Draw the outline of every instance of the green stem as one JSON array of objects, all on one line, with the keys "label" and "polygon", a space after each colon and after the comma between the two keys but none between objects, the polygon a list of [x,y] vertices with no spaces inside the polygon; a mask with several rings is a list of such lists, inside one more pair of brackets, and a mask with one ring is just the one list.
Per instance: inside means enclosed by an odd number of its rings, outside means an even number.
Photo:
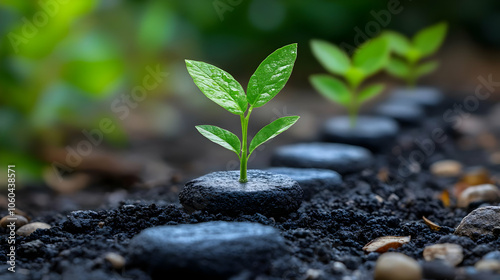
[{"label": "green stem", "polygon": [[241,118],[242,132],[242,143],[240,161],[240,176],[239,181],[240,183],[244,183],[248,182],[247,175],[248,150],[247,145],[247,134],[249,118],[251,113],[254,107],[250,107],[246,116],[245,118],[242,114],[240,117]]},{"label": "green stem", "polygon": [[350,87],[351,95],[352,99],[351,100],[350,105],[348,109],[350,122],[350,127],[351,129],[355,127],[356,126],[358,110],[359,109],[357,97],[357,86],[355,85],[351,85]]},{"label": "green stem", "polygon": [[407,84],[409,88],[414,89],[416,85],[416,81],[417,79],[415,71],[416,72],[417,61],[415,61],[411,60],[410,62],[409,60],[409,71],[408,76],[406,80]]}]

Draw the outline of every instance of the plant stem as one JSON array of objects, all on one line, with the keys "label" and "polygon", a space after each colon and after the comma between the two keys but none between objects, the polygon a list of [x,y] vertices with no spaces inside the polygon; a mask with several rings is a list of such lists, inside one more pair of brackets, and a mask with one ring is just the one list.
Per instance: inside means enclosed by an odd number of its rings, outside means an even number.
[{"label": "plant stem", "polygon": [[350,127],[351,129],[355,127],[356,126],[358,110],[359,108],[357,100],[357,86],[353,85],[351,85],[350,88],[351,92],[351,96],[352,98],[350,103],[349,110]]},{"label": "plant stem", "polygon": [[247,156],[248,152],[247,143],[247,137],[248,123],[250,115],[254,107],[250,107],[246,116],[245,118],[242,114],[242,116],[240,116],[241,120],[242,130],[242,143],[240,161],[240,176],[239,181],[240,183],[244,183],[248,182],[247,175],[247,164],[248,160]]},{"label": "plant stem", "polygon": [[412,89],[414,89],[416,85],[416,71],[417,61],[415,61],[411,60],[410,62],[409,60],[409,71],[407,79],[406,79],[408,87]]}]

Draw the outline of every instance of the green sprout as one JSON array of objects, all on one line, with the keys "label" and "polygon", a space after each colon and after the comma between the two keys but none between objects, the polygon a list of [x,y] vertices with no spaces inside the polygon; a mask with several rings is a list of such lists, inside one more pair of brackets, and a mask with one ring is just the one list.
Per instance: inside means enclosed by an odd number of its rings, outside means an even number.
[{"label": "green sprout", "polygon": [[393,76],[405,80],[409,87],[414,87],[418,78],[419,78],[434,71],[439,65],[437,61],[433,60],[420,63],[421,60],[434,54],[439,48],[443,42],[447,31],[447,25],[444,21],[421,30],[415,34],[411,40],[403,35],[393,31],[386,31],[381,35],[387,39],[393,52],[396,56],[391,58],[385,70]]},{"label": "green sprout", "polygon": [[297,44],[291,44],[277,50],[267,57],[258,67],[249,80],[246,94],[241,85],[230,74],[219,68],[203,62],[186,60],[187,69],[194,82],[207,97],[231,113],[240,116],[242,133],[242,142],[236,135],[229,131],[216,126],[206,125],[195,126],[200,133],[211,141],[237,154],[240,161],[240,175],[239,182],[243,183],[247,182],[247,162],[252,153],[257,147],[288,129],[298,120],[299,116],[288,116],[279,118],[262,128],[254,137],[248,148],[247,138],[249,118],[253,110],[264,105],[278,94],[285,85],[291,74],[297,54]]},{"label": "green sprout", "polygon": [[354,53],[351,60],[346,53],[338,47],[328,42],[321,40],[311,40],[311,47],[313,54],[324,68],[331,73],[343,77],[344,82],[327,74],[317,74],[310,76],[310,81],[312,85],[317,91],[328,99],[347,108],[349,113],[351,127],[355,126],[359,109],[363,102],[379,94],[385,87],[381,84],[376,84],[367,86],[360,90],[360,86],[363,81],[385,67],[389,58],[389,43],[383,38],[377,38],[368,41],[361,45]]}]

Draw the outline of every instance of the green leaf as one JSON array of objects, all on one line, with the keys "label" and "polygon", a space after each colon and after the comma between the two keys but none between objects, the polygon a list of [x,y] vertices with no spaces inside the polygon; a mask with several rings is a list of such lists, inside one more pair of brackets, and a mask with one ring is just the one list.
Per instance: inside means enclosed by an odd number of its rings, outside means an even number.
[{"label": "green leaf", "polygon": [[286,130],[294,124],[300,117],[298,116],[285,116],[287,117],[282,117],[276,120],[262,128],[254,137],[251,142],[249,148],[249,156],[253,151],[253,150],[262,144],[275,137]]},{"label": "green leaf", "polygon": [[389,56],[389,45],[385,37],[380,37],[375,39],[370,40],[361,45],[355,53],[353,57],[353,65],[363,71],[365,77],[374,74],[385,66],[388,60]]},{"label": "green leaf", "polygon": [[365,87],[359,94],[358,97],[359,102],[363,102],[368,100],[368,99],[372,98],[381,93],[384,88],[384,85],[382,84],[375,84],[373,85]]},{"label": "green leaf", "polygon": [[186,60],[187,69],[194,82],[203,93],[210,99],[231,113],[239,115],[243,115],[247,108],[247,100],[243,88],[230,74],[223,70],[207,63],[196,61]]},{"label": "green leaf", "polygon": [[247,95],[248,103],[256,108],[264,105],[278,94],[285,85],[291,75],[297,54],[297,44],[290,44],[275,51],[266,58],[258,67],[250,79],[247,89]]},{"label": "green leaf", "polygon": [[323,67],[330,72],[335,74],[344,75],[350,67],[350,60],[346,53],[342,50],[336,46],[328,42],[321,40],[311,40],[310,44],[311,48],[313,54]]},{"label": "green leaf", "polygon": [[351,97],[348,89],[343,82],[330,76],[326,74],[318,74],[310,76],[310,81],[314,88],[320,93],[328,99],[334,102],[345,106],[349,105]]},{"label": "green leaf", "polygon": [[386,67],[387,72],[396,77],[401,78],[407,78],[409,75],[409,68],[408,64],[404,61],[398,58],[397,58],[392,57],[389,61],[389,62]]},{"label": "green leaf", "polygon": [[418,77],[429,74],[430,73],[437,69],[437,68],[439,65],[440,64],[436,61],[431,61],[423,63],[417,67],[416,72],[417,77]]},{"label": "green leaf", "polygon": [[397,32],[391,31],[386,31],[381,35],[387,39],[391,50],[395,53],[399,55],[404,56],[408,51],[410,47],[410,43],[408,39],[403,35]]},{"label": "green leaf", "polygon": [[427,56],[432,54],[437,51],[440,46],[444,40],[447,30],[447,23],[443,22],[439,23],[424,29],[418,32],[413,38],[413,44],[416,49],[418,49],[422,56]]},{"label": "green leaf", "polygon": [[206,125],[200,125],[195,127],[200,133],[211,141],[225,148],[234,152],[238,155],[241,148],[241,143],[239,139],[236,135],[229,131],[216,126]]}]

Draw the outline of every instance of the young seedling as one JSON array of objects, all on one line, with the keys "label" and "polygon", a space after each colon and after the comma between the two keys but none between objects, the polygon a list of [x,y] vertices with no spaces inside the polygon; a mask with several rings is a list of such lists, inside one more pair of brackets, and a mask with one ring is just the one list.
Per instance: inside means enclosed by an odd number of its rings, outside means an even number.
[{"label": "young seedling", "polygon": [[248,148],[247,143],[247,138],[249,118],[253,110],[264,105],[278,94],[285,85],[291,74],[297,54],[297,44],[291,44],[277,50],[267,57],[258,67],[249,80],[246,94],[241,85],[228,73],[212,65],[198,61],[186,60],[187,69],[194,82],[207,97],[231,113],[240,116],[242,135],[241,141],[236,135],[229,131],[216,126],[206,125],[195,126],[200,133],[211,141],[236,153],[240,161],[240,176],[239,181],[243,183],[247,182],[247,162],[252,153],[257,147],[291,127],[299,118],[298,116],[288,116],[279,118],[262,128],[251,141]]},{"label": "young seedling", "polygon": [[392,57],[387,65],[386,70],[393,76],[405,80],[409,87],[414,87],[418,78],[419,78],[434,71],[439,65],[437,61],[433,60],[425,62],[421,62],[422,59],[430,56],[438,50],[445,38],[447,30],[447,24],[442,22],[426,28],[416,33],[411,40],[403,35],[393,31],[386,31],[381,35],[388,40],[391,50],[396,56]]},{"label": "young seedling", "polygon": [[377,38],[368,41],[361,45],[354,53],[351,60],[346,53],[338,47],[328,42],[321,40],[311,40],[311,48],[314,55],[323,67],[332,74],[344,77],[344,82],[327,74],[317,74],[310,76],[310,82],[317,91],[328,99],[347,108],[349,113],[351,127],[355,126],[360,105],[364,102],[380,93],[384,87],[381,83],[367,86],[360,90],[360,86],[363,81],[385,67],[389,57],[389,46],[387,41],[383,38]]}]

